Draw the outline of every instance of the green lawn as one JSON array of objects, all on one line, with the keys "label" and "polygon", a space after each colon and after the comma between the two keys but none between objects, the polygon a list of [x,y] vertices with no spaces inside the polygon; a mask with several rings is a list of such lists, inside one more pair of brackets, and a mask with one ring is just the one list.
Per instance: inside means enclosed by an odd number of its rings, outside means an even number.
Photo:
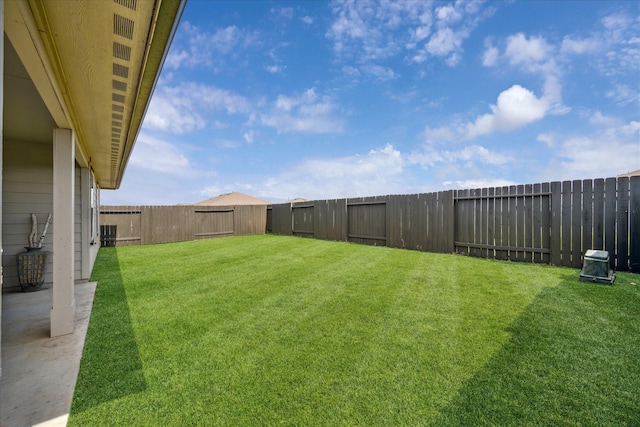
[{"label": "green lawn", "polygon": [[614,286],[578,282],[578,270],[269,235],[157,245],[100,249],[93,275],[98,285],[70,417],[69,426],[301,425],[639,425],[638,394],[640,387],[640,275],[619,274]]}]

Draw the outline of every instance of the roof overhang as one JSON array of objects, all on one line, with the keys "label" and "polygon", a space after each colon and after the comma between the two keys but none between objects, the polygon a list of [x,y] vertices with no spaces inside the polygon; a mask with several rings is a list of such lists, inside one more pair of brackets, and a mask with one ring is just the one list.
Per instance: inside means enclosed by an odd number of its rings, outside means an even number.
[{"label": "roof overhang", "polygon": [[85,0],[63,1],[29,0],[6,0],[5,5],[5,32],[50,114],[56,127],[73,129],[76,136],[76,160],[83,166],[92,168],[101,188],[114,189],[119,187],[163,63],[187,0],[109,0],[99,1]]}]

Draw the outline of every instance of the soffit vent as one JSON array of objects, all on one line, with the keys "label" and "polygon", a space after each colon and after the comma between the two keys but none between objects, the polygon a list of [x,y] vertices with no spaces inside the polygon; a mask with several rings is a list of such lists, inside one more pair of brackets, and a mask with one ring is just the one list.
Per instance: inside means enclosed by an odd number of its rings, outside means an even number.
[{"label": "soffit vent", "polygon": [[114,0],[115,3],[119,4],[128,8],[134,11],[136,10],[137,4],[137,0]]},{"label": "soffit vent", "polygon": [[113,93],[112,95],[112,99],[114,102],[125,103],[125,96],[120,94]]},{"label": "soffit vent", "polygon": [[119,59],[121,59],[125,61],[130,61],[131,52],[131,48],[129,47],[116,42],[114,42],[113,45],[113,56]]},{"label": "soffit vent", "polygon": [[114,63],[113,66],[113,74],[116,76],[126,79],[128,78],[129,68],[125,66],[120,64]]},{"label": "soffit vent", "polygon": [[124,37],[130,40],[134,39],[133,38],[134,28],[134,21],[117,14],[114,14],[114,34]]},{"label": "soffit vent", "polygon": [[122,82],[117,80],[113,80],[112,84],[112,88],[115,90],[119,91],[126,92],[127,88],[127,84],[126,82]]}]

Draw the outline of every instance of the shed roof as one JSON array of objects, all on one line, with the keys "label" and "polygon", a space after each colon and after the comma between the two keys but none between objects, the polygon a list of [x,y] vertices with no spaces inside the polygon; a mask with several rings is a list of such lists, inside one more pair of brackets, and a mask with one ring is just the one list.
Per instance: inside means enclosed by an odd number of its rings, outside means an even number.
[{"label": "shed roof", "polygon": [[202,201],[195,203],[195,205],[206,206],[223,206],[246,205],[270,205],[271,202],[239,192],[233,192],[224,194]]}]

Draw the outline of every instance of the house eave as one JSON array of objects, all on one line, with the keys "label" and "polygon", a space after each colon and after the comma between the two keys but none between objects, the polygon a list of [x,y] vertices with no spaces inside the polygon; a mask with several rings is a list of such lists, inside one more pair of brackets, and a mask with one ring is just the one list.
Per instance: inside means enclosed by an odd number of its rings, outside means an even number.
[{"label": "house eave", "polygon": [[186,2],[182,0],[116,0],[95,2],[90,0],[60,1],[32,0],[8,0],[5,5],[5,31],[48,110],[56,127],[73,129],[76,137],[76,159],[81,166],[92,168],[100,188],[115,189],[119,187],[160,71]]}]

